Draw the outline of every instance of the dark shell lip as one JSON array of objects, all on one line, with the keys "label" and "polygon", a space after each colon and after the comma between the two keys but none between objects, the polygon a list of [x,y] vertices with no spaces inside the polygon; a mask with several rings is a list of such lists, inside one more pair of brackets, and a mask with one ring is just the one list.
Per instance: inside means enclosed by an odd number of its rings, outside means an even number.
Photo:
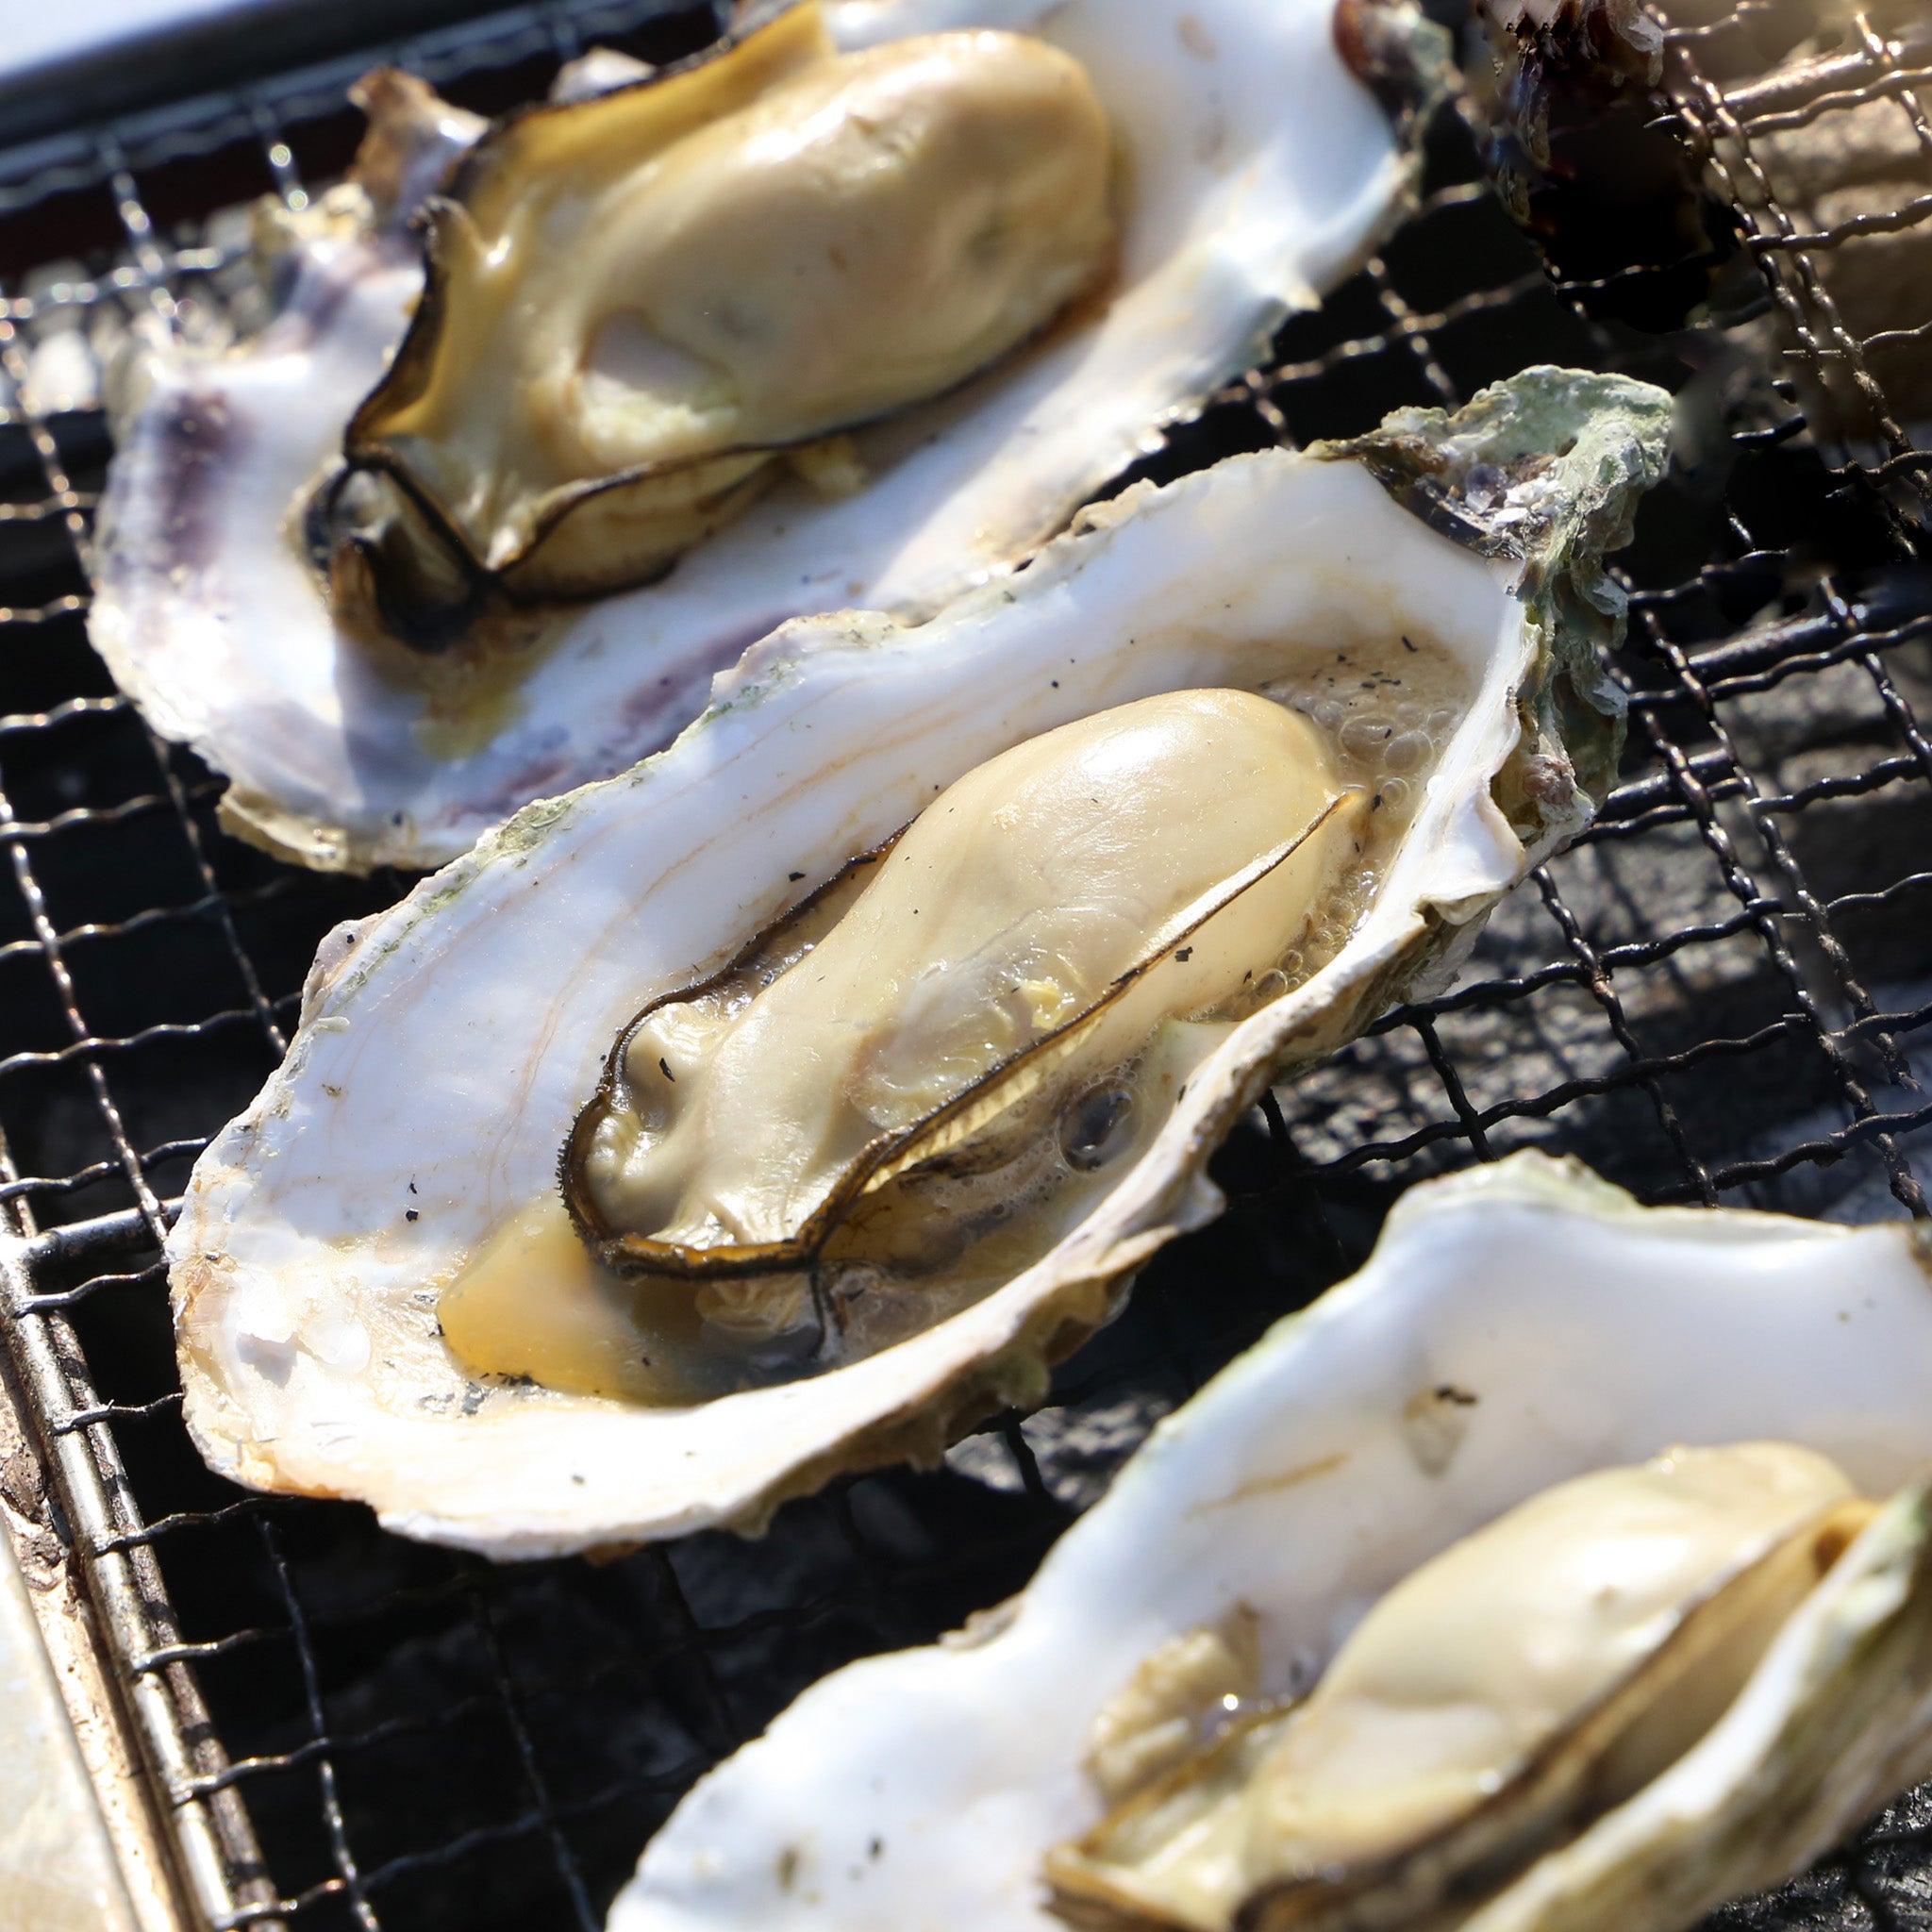
[{"label": "dark shell lip", "polygon": [[[443,557],[469,587],[462,608],[475,611],[495,602],[529,610],[592,602],[621,591],[644,587],[666,576],[676,561],[655,558],[608,577],[566,584],[550,581],[526,569],[559,525],[586,501],[626,488],[735,457],[781,454],[783,446],[740,448],[647,465],[559,488],[525,541],[501,564],[491,566],[405,458],[382,442],[355,443],[353,422],[342,468],[335,474],[334,484],[354,474],[378,474],[394,486],[423,521]],[[372,558],[377,580],[375,602],[399,641],[417,648],[440,649],[441,644],[418,642],[419,634],[437,634],[446,626],[387,580]],[[762,475],[758,473],[698,503],[726,521],[736,506],[734,499],[762,487]],[[354,537],[339,537],[324,564],[325,574],[333,568],[333,555],[357,543]]]},{"label": "dark shell lip", "polygon": [[601,1212],[585,1180],[584,1170],[596,1128],[620,1101],[625,1046],[638,1026],[656,1010],[711,991],[739,972],[775,930],[847,882],[858,869],[879,863],[904,833],[851,861],[791,912],[752,937],[729,964],[706,979],[654,998],[625,1026],[608,1055],[596,1091],[580,1111],[558,1157],[558,1185],[572,1222],[592,1254],[605,1267],[625,1274],[655,1274],[701,1282],[811,1269],[875,1174],[993,1090],[1008,1076],[1097,1018],[1179,945],[1282,864],[1364,790],[1357,785],[1342,789],[1312,820],[1193,919],[1112,981],[1099,996],[1069,1020],[995,1064],[952,1099],[908,1128],[876,1137],[852,1160],[838,1184],[793,1235],[776,1241],[704,1246],[655,1239],[614,1228]]}]

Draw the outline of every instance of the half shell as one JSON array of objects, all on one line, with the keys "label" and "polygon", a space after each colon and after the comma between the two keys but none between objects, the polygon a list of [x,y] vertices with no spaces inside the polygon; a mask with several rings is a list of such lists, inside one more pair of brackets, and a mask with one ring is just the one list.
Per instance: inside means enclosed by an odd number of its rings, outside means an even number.
[{"label": "half shell", "polygon": [[[1660,471],[1669,401],[1643,384],[1541,370],[1486,393],[1456,418],[1410,410],[1348,450],[1241,457],[1159,490],[1141,486],[1046,551],[1021,578],[971,593],[924,627],[855,611],[792,624],[744,660],[698,725],[626,775],[526,809],[392,909],[324,941],[287,1063],[198,1162],[170,1249],[192,1431],[214,1466],[248,1484],[365,1497],[400,1531],[513,1556],[637,1541],[714,1524],[754,1524],[838,1469],[937,1454],[965,1421],[1043,1391],[1046,1366],[1106,1318],[1116,1285],[1168,1239],[1219,1211],[1206,1158],[1274,1075],[1308,1065],[1453,965],[1499,895],[1585,821],[1612,771],[1620,723],[1596,658],[1622,608],[1596,558],[1626,537],[1634,498]],[[1380,711],[1418,663],[1435,663],[1458,696],[1341,950],[1298,985],[1210,1037],[1171,1112],[1043,1257],[951,1319],[849,1366],[685,1407],[652,1407],[466,1374],[439,1333],[438,1295],[500,1227],[554,1189],[558,1153],[619,1036],[652,999],[701,980],[971,766],[1057,725],[1157,692],[1235,686],[1302,707],[1345,747],[1354,721],[1386,738]],[[1397,504],[1372,467],[1489,555],[1438,532]]]},{"label": "half shell", "polygon": [[[117,457],[103,510],[93,635],[118,679],[163,733],[190,742],[233,781],[225,807],[230,827],[285,856],[327,870],[442,863],[525,801],[615,773],[665,742],[702,708],[711,676],[791,615],[853,604],[922,619],[966,587],[1007,572],[1215,387],[1259,358],[1289,310],[1311,306],[1357,264],[1392,211],[1411,167],[1384,113],[1335,51],[1330,0],[853,0],[824,9],[835,42],[850,49],[945,27],[989,25],[1039,35],[1082,61],[1127,153],[1132,188],[1110,300],[951,395],[859,432],[856,449],[872,481],[841,501],[782,485],[656,586],[560,616],[477,683],[339,635],[304,542],[297,505],[339,453],[345,425],[400,338],[420,275],[371,228],[306,242],[289,312],[259,339],[225,357],[172,346],[148,354],[121,384]],[[1440,32],[1416,16],[1415,35],[1441,73]]]},{"label": "half shell", "polygon": [[610,1932],[897,1931],[1057,1932],[1041,1874],[1049,1848],[1091,1829],[1105,1807],[1082,1762],[1096,1718],[1150,1657],[1186,1633],[1249,1624],[1264,1687],[1307,1687],[1369,1607],[1428,1558],[1532,1494],[1592,1470],[1641,1461],[1666,1446],[1781,1440],[1828,1455],[1868,1496],[1898,1495],[1792,1616],[1726,1714],[1663,1774],[1496,1891],[1387,1916],[1388,1895],[1359,1897],[1347,1923],[1516,1932],[1674,1932],[1724,1900],[1802,1870],[1886,1799],[1932,1771],[1932,1515],[1918,1484],[1932,1462],[1924,1385],[1932,1368],[1932,1288],[1916,1231],[1897,1224],[1854,1230],[1741,1211],[1645,1210],[1577,1165],[1529,1155],[1415,1189],[1394,1208],[1369,1265],[1304,1313],[1288,1319],[1159,1427],[1098,1506],[1059,1541],[1028,1589],[975,1630],[834,1673],[687,1796],[612,1908]]}]

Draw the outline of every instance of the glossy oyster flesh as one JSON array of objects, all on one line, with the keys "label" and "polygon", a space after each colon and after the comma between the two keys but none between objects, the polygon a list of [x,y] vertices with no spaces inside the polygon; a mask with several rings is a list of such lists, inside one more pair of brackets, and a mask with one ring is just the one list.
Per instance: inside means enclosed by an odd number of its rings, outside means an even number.
[{"label": "glossy oyster flesh", "polygon": [[[336,558],[337,592],[368,596],[405,641],[441,638],[469,613],[473,577],[484,572],[525,600],[597,592],[653,578],[769,485],[778,457],[941,392],[1000,358],[1100,280],[1115,244],[1108,118],[1080,62],[1041,40],[995,30],[922,35],[841,55],[813,4],[802,4],[716,58],[676,74],[516,117],[485,142],[428,214],[428,287],[394,364],[348,425],[349,478],[329,488],[375,534],[354,540],[374,585]],[[863,488],[855,455],[840,447],[838,488]],[[461,592],[454,612],[433,600],[452,579]]]},{"label": "glossy oyster flesh", "polygon": [[[510,1555],[639,1539],[703,1523],[751,1523],[836,1469],[936,1453],[968,1418],[1041,1391],[1047,1363],[1104,1321],[1120,1283],[1155,1247],[1219,1208],[1201,1169],[1223,1132],[1260,1094],[1448,970],[1523,868],[1583,824],[1613,768],[1619,723],[1596,657],[1621,608],[1596,562],[1661,464],[1668,401],[1641,384],[1541,370],[1487,394],[1457,418],[1409,411],[1346,451],[1243,457],[1159,490],[1141,486],[1046,551],[1020,579],[974,592],[923,627],[854,612],[795,625],[749,657],[698,727],[625,777],[531,809],[390,912],[325,944],[288,1065],[199,1164],[172,1248],[192,1426],[211,1461],[253,1483],[364,1495],[403,1529]],[[595,1254],[568,1219],[557,1162],[582,1119],[567,1177]],[[1376,475],[1477,542],[1472,549],[1405,510]]]},{"label": "glossy oyster flesh", "polygon": [[[450,444],[412,432],[407,450],[422,506],[383,470],[339,474],[344,430],[404,335],[420,284],[413,242],[349,192],[326,235],[306,229],[281,255],[293,292],[279,322],[226,355],[165,343],[131,360],[119,386],[116,458],[102,515],[93,634],[120,682],[166,734],[188,741],[230,779],[224,822],[285,857],[327,869],[444,863],[521,804],[619,771],[664,743],[703,708],[712,676],[791,615],[851,606],[923,620],[967,587],[1012,569],[1200,399],[1260,358],[1282,318],[1345,276],[1396,210],[1412,166],[1386,114],[1335,50],[1329,0],[1201,0],[1183,14],[1107,0],[851,0],[819,11],[838,56],[804,68],[878,60],[929,34],[1020,37],[1050,69],[1076,62],[1103,110],[1115,153],[1106,203],[1117,235],[1094,288],[1013,352],[948,392],[837,436],[723,458],[694,525],[731,519],[654,586],[564,608],[510,604],[429,507],[428,485],[463,495],[442,468]],[[689,382],[683,418],[642,375],[698,369],[625,326],[601,344],[605,361],[575,385],[603,402],[569,416],[614,461],[648,457],[656,481],[582,494],[583,450],[547,453],[518,429],[517,462],[538,466],[503,501],[574,505],[558,534],[620,515],[685,517],[682,492],[716,461],[661,468],[673,422],[730,440],[806,434],[822,417],[771,426],[759,357],[732,363],[752,388],[736,401]],[[575,125],[727,69],[725,58],[563,110],[540,109],[498,126],[476,166],[490,207],[505,160]],[[462,400],[490,448],[519,412],[528,365],[513,360]],[[617,282],[558,273],[545,285],[579,306]],[[1414,16],[1412,35],[1437,87],[1444,75],[1440,32]],[[608,60],[567,75],[573,96],[611,85]],[[483,502],[474,530],[485,558],[502,519]],[[419,647],[402,647],[375,601],[379,588]],[[795,41],[814,32],[805,10],[770,30]],[[408,191],[428,195],[439,169],[415,168]],[[677,285],[702,296],[708,256]],[[660,236],[654,259],[690,261]]]},{"label": "glossy oyster flesh", "polygon": [[1932,1439],[1920,1394],[1932,1357],[1932,1312],[1922,1244],[1903,1224],[1852,1229],[1745,1212],[1643,1208],[1577,1166],[1529,1154],[1411,1191],[1396,1207],[1366,1268],[1270,1334],[1163,1424],[1015,1600],[956,1638],[838,1671],[686,1796],[611,1911],[611,1932],[1047,1932],[1058,1926],[1425,1927],[1480,1932],[1678,1932],[1722,1902],[1797,1871],[1932,1766],[1932,1509],[1923,1487]]},{"label": "glossy oyster flesh", "polygon": [[[1369,846],[1370,791],[1343,785],[1321,732],[1306,716],[1252,692],[1220,690],[1153,696],[1052,730],[995,757],[949,787],[868,870],[865,891],[791,970],[738,1002],[727,990],[658,1003],[626,1034],[615,1080],[581,1117],[564,1170],[571,1205],[610,1265],[703,1277],[824,1263],[829,1242],[855,1257],[915,1254],[970,1213],[962,1194],[978,1195],[978,1219],[1010,1220],[1034,1181],[1045,1123],[1074,1167],[1094,1171],[1133,1147],[1134,1081],[1162,1032],[1236,1003],[1255,1007],[1254,985],[1304,940]],[[919,1178],[940,1186],[939,1199],[919,1198]]]},{"label": "glossy oyster flesh", "polygon": [[[1674,1765],[1730,1706],[1786,1623],[1877,1511],[1826,1456],[1785,1441],[1669,1450],[1645,1464],[1597,1469],[1543,1490],[1408,1574],[1353,1629],[1307,1697],[1264,1703],[1254,1681],[1222,1700],[1239,1711],[1208,1746],[1133,1789],[1090,1834],[1050,1852],[1044,1864],[1058,1915],[1081,1925],[1166,1925],[1218,1932],[1236,1924],[1327,1923],[1371,1901],[1377,1921],[1429,1919],[1444,1895],[1480,1898],[1536,1853],[1573,1839]],[[1098,1784],[1129,1742],[1145,1757],[1174,1736],[1176,1717],[1147,1687],[1179,1682],[1172,1645],[1185,1645],[1193,1671],[1206,1633],[1190,1633],[1150,1657],[1124,1690],[1129,1711],[1100,1714],[1108,1757],[1093,1771]]]}]

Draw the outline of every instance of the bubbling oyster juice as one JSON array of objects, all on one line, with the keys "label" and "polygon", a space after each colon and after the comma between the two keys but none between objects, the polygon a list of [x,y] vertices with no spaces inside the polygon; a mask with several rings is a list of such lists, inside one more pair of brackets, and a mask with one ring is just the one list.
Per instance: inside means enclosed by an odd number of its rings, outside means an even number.
[{"label": "bubbling oyster juice", "polygon": [[1417,676],[1400,707],[1341,661],[1307,712],[1238,690],[1185,691],[1140,700],[1027,740],[963,775],[884,850],[865,855],[713,979],[653,1004],[627,1030],[562,1156],[561,1191],[516,1215],[442,1294],[439,1314],[449,1344],[472,1366],[573,1390],[675,1404],[836,1366],[919,1332],[1012,1278],[1065,1235],[1156,1136],[1195,1065],[1231,1025],[1315,971],[1344,941],[1414,798],[1430,748],[1432,652],[1416,647]]}]

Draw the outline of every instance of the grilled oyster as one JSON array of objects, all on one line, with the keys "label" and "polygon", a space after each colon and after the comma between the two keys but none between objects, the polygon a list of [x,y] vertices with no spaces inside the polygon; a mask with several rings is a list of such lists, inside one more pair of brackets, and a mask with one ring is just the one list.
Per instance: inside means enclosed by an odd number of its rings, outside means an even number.
[{"label": "grilled oyster", "polygon": [[483,578],[523,601],[593,593],[653,579],[768,487],[785,452],[824,464],[822,440],[952,389],[1027,339],[1102,276],[1114,245],[1108,118],[1080,62],[1039,39],[996,30],[923,35],[841,55],[808,0],[713,58],[675,75],[516,117],[479,148],[450,198],[430,204],[427,289],[397,359],[348,425],[348,475],[330,487],[336,508],[351,504],[358,534],[335,556],[337,588],[410,642],[469,626]]},{"label": "grilled oyster", "polygon": [[[437,218],[438,277],[388,381],[381,379],[420,281],[376,209],[347,198],[329,235],[302,238],[291,316],[225,358],[169,346],[140,357],[120,383],[116,459],[103,510],[94,634],[118,679],[167,735],[187,740],[231,779],[225,822],[286,857],[326,869],[442,863],[521,804],[618,771],[667,741],[702,708],[711,677],[789,616],[852,605],[922,620],[967,587],[1012,569],[1176,418],[1260,356],[1282,318],[1346,275],[1392,212],[1412,172],[1409,154],[1334,47],[1330,0],[1205,0],[1177,11],[1161,1],[854,0],[797,9],[696,67],[498,125],[451,187],[472,213]],[[1035,67],[1084,71],[1118,150],[1108,207],[1117,230],[1101,284],[997,367],[829,443],[821,432],[910,393],[897,368],[850,393],[782,362],[719,350],[749,387],[735,402],[698,382],[709,337],[604,328],[574,392],[624,403],[572,415],[569,450],[528,434],[525,350],[455,398],[431,378],[455,366],[463,314],[483,333],[491,307],[453,297],[478,278],[456,238],[482,222],[494,235],[508,173],[581,129],[663,101],[720,98],[774,44],[811,54],[783,89],[848,61],[888,72],[915,36],[1023,37]],[[1091,181],[1083,175],[1066,197],[1078,245],[1018,304],[990,320],[921,290],[915,316],[958,332],[910,386],[953,383],[1072,295],[1094,246]],[[509,577],[531,596],[612,581],[593,553],[628,578],[724,518],[732,519],[659,584],[568,610],[512,603]],[[685,306],[706,304],[716,254],[658,235],[646,253],[678,270]],[[548,278],[590,316],[622,289],[614,266]],[[1427,88],[1446,78],[1441,31],[1398,8]],[[685,377],[689,409],[632,408],[633,377],[655,372],[659,405]],[[468,487],[465,450],[514,452],[517,468]],[[359,469],[337,475],[344,425],[379,382],[350,440]],[[437,654],[387,642],[390,620]],[[331,574],[348,614],[331,614]]]},{"label": "grilled oyster", "polygon": [[[365,1495],[402,1529],[511,1555],[639,1539],[707,1523],[752,1523],[836,1468],[938,1453],[962,1420],[1041,1391],[1046,1363],[1104,1321],[1118,1282],[1164,1241],[1217,1211],[1206,1157],[1273,1076],[1309,1064],[1452,963],[1521,870],[1583,824],[1612,770],[1619,722],[1595,655],[1620,608],[1596,562],[1661,464],[1668,401],[1641,384],[1541,370],[1488,393],[1457,417],[1407,411],[1361,443],[1310,455],[1270,452],[1120,498],[1011,582],[977,591],[923,627],[855,612],[793,625],[747,658],[700,724],[628,775],[525,812],[394,909],[325,942],[287,1066],[199,1163],[171,1247],[192,1430],[212,1462],[252,1483]],[[556,1185],[558,1152],[584,1116],[566,1170],[587,1248]],[[1479,546],[1474,549],[1403,509],[1374,473]],[[762,1071],[779,1126],[770,1131],[745,1095]]]},{"label": "grilled oyster", "polygon": [[[1642,1464],[1601,1468],[1544,1489],[1408,1573],[1347,1636],[1308,1695],[1263,1704],[1249,1686],[1249,1709],[1208,1746],[1126,1796],[1081,1840],[1053,1848],[1044,1864],[1058,1913],[1075,1924],[1224,1932],[1234,1924],[1304,1925],[1371,1908],[1378,1922],[1431,1921],[1444,1896],[1480,1900],[1534,1850],[1572,1840],[1674,1765],[1732,1703],[1781,1629],[1878,1510],[1827,1457],[1790,1442],[1760,1441],[1674,1450]],[[1102,1709],[1112,1752],[1124,1725]],[[1128,1685],[1162,1665],[1164,1645]]]},{"label": "grilled oyster", "polygon": [[[1886,441],[1895,456],[1932,413],[1932,360],[1924,354],[1924,324],[1932,311],[1932,239],[1922,217],[1932,178],[1922,114],[1878,76],[1923,67],[1932,32],[1922,0],[1765,0],[1741,15],[1728,0],[1663,0],[1654,10],[1607,0],[1487,0],[1481,10],[1495,55],[1494,73],[1471,75],[1497,185],[1509,210],[1536,238],[1551,273],[1587,310],[1665,330],[1693,316],[1740,328],[1736,341],[1798,386],[1814,435],[1866,458]],[[1757,326],[1743,322],[1765,311],[1767,274],[1778,298]]]},{"label": "grilled oyster", "polygon": [[955,1640],[852,1665],[824,1681],[688,1795],[611,1910],[610,1932],[1044,1932],[1062,1922],[1108,1927],[1457,1927],[1472,1932],[1675,1932],[1724,1899],[1800,1870],[1887,1798],[1932,1770],[1932,1508],[1924,1487],[1932,1434],[1920,1395],[1932,1354],[1932,1309],[1921,1244],[1905,1225],[1843,1228],[1740,1211],[1645,1210],[1578,1166],[1529,1154],[1409,1191],[1359,1274],[1276,1328],[1159,1428],[1017,1599]]},{"label": "grilled oyster", "polygon": [[[1094,1174],[1132,1152],[1180,1080],[1190,1018],[1256,1006],[1255,979],[1307,944],[1372,844],[1370,790],[1342,784],[1331,751],[1307,717],[1250,691],[1216,690],[1161,693],[1058,727],[992,758],[946,789],[879,859],[862,894],[791,967],[734,1000],[733,975],[697,998],[658,1001],[625,1036],[610,1079],[579,1119],[563,1164],[564,1193],[607,1266],[706,1280],[778,1275],[778,1309],[809,1287],[821,1303],[857,1272],[853,1293],[876,1293],[880,1266],[914,1267],[968,1245],[970,1230],[998,1229],[999,1272],[1015,1269],[1010,1228],[1034,1191],[1062,1178],[1050,1141],[1074,1173]],[[735,1310],[746,1323],[772,1286]]]}]

